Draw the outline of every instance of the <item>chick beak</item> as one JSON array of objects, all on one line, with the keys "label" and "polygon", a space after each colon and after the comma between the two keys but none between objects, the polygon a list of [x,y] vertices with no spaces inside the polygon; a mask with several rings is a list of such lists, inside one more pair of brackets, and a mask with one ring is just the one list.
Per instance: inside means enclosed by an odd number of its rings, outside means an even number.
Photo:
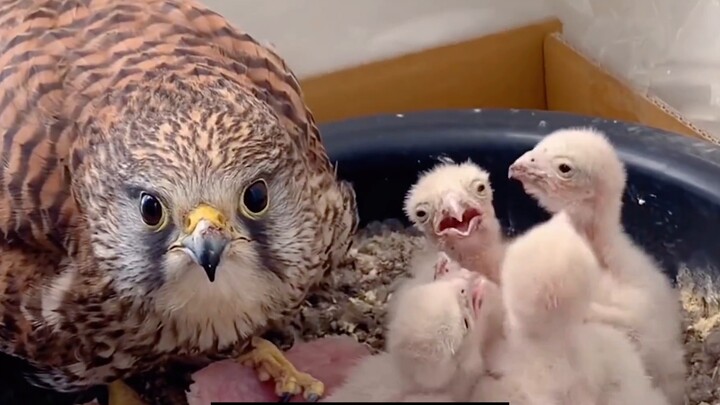
[{"label": "chick beak", "polygon": [[478,227],[482,220],[482,213],[480,209],[473,206],[463,203],[463,199],[460,195],[453,193],[449,193],[443,197],[441,204],[441,208],[437,213],[433,222],[435,233],[437,235],[445,235],[449,233],[462,237],[466,237]]},{"label": "chick beak", "polygon": [[524,154],[514,162],[510,166],[508,170],[508,178],[513,179],[520,180],[532,173],[534,165],[534,160],[529,154],[529,152],[527,152]]},{"label": "chick beak", "polygon": [[212,207],[207,205],[202,204],[188,214],[186,221],[186,225],[185,232],[187,236],[183,239],[182,244],[188,251],[195,262],[203,268],[210,282],[213,282],[224,250],[230,239],[227,227],[227,222],[224,217],[219,211]]},{"label": "chick beak", "polygon": [[465,209],[460,202],[460,198],[453,194],[449,194],[451,195],[446,195],[443,199],[443,208],[441,212],[445,217],[449,217],[457,220],[462,222]]}]

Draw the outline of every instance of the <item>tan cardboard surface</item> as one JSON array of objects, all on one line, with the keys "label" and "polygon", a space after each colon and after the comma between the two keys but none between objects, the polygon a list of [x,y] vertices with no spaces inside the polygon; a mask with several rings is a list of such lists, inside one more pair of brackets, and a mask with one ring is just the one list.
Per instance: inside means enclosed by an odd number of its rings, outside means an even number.
[{"label": "tan cardboard surface", "polygon": [[562,26],[558,20],[550,20],[455,44],[445,46],[306,79],[300,81],[308,103],[319,123],[375,114],[458,108],[518,108],[554,110],[634,122],[708,140],[717,143],[712,137],[694,126],[660,99],[641,95],[565,42],[560,32]]},{"label": "tan cardboard surface", "polygon": [[300,81],[307,101],[319,123],[372,114],[417,111],[432,109],[465,108],[516,108],[545,109],[543,42],[547,34],[562,28],[558,20],[551,20],[456,44],[445,46],[307,79]]}]

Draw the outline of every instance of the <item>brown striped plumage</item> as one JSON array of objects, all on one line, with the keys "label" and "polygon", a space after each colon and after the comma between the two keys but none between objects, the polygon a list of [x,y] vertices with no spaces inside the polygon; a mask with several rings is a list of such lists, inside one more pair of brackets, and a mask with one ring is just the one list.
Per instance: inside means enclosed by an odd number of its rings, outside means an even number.
[{"label": "brown striped plumage", "polygon": [[[228,24],[222,17],[189,0],[0,0],[0,132],[2,136],[0,175],[0,292],[0,350],[26,359],[39,369],[32,381],[59,390],[71,390],[123,378],[175,356],[233,356],[241,353],[248,338],[298,309],[308,289],[346,253],[358,221],[351,186],[337,180],[294,76],[279,56]],[[202,203],[214,206],[226,219],[234,238],[227,246],[213,283],[186,253],[167,249],[182,234],[190,212]],[[240,211],[244,188],[257,179],[266,180],[269,199],[267,213],[254,217]],[[142,191],[157,196],[166,209],[168,224],[159,230],[148,229],[139,212],[139,199]]]}]

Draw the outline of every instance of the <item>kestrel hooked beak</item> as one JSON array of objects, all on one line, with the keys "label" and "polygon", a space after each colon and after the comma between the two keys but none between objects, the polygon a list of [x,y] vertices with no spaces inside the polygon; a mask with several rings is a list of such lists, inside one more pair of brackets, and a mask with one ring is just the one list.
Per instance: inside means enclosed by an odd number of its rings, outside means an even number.
[{"label": "kestrel hooked beak", "polygon": [[213,207],[205,204],[200,204],[186,216],[185,229],[178,241],[184,251],[199,265],[204,269],[210,282],[213,282],[224,250],[231,239],[231,231],[226,219],[223,214]]}]

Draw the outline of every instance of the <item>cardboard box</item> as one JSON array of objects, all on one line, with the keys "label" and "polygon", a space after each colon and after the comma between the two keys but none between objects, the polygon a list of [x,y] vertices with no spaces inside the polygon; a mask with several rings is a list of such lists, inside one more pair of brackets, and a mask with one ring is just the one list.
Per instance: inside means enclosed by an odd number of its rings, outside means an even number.
[{"label": "cardboard box", "polygon": [[696,127],[660,99],[639,94],[628,85],[608,72],[599,64],[572,48],[561,36],[562,24],[557,20],[550,20],[463,42],[423,51],[302,80],[305,97],[319,123],[374,114],[457,108],[513,108],[555,110],[633,122],[707,140],[714,143],[719,142],[704,131]]}]

